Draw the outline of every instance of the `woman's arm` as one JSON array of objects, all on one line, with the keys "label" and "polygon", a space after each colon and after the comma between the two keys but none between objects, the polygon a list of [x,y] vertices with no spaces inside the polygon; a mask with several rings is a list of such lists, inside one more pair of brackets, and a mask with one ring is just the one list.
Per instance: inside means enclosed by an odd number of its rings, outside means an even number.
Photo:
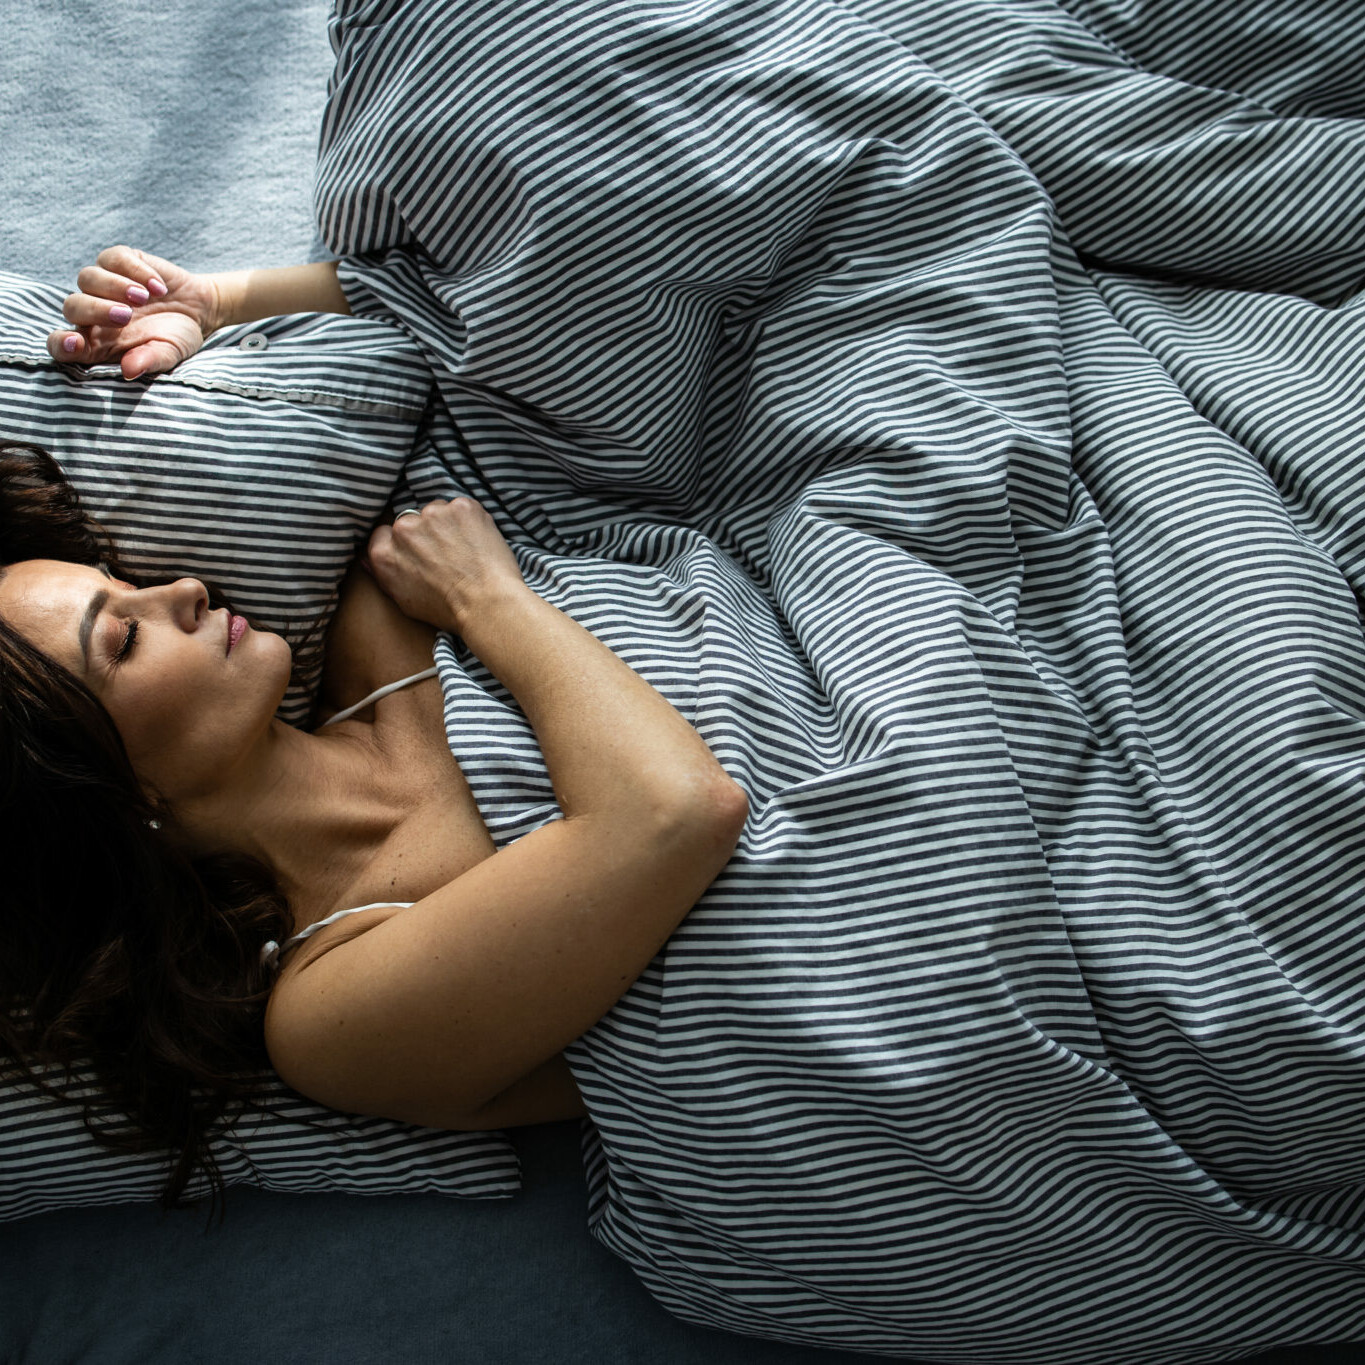
[{"label": "woman's arm", "polygon": [[513,554],[487,513],[470,498],[429,504],[418,517],[406,516],[373,532],[367,557],[376,580],[406,614],[457,634],[517,699],[536,732],[562,810],[569,819],[642,819],[654,803],[673,810],[695,789],[708,809],[718,789],[741,801],[742,795],[696,732],[667,701],[594,636],[526,587]]},{"label": "woman's arm", "polygon": [[95,264],[78,272],[78,291],[65,299],[62,312],[70,327],[49,333],[48,351],[58,361],[88,364],[119,362],[126,379],[167,371],[197,351],[206,337],[219,328],[286,313],[315,311],[349,313],[348,303],[338,284],[335,262],[195,275],[162,258],[125,246],[102,250]]},{"label": "woman's arm", "polygon": [[266,1017],[267,1042],[274,1065],[288,1084],[327,1105],[439,1127],[481,1127],[521,1108],[516,1088],[603,1016],[640,974],[731,856],[747,817],[747,800],[685,719],[606,646],[525,586],[511,552],[484,511],[467,499],[455,499],[375,531],[368,556],[376,579],[409,614],[460,634],[517,699],[536,731],[564,817],[509,845],[412,907],[319,956],[277,985]]},{"label": "woman's arm", "polygon": [[348,303],[337,281],[337,263],[333,261],[275,268],[252,269],[208,275],[218,302],[207,333],[219,327],[236,325],[268,317],[301,312],[323,312],[350,314]]}]

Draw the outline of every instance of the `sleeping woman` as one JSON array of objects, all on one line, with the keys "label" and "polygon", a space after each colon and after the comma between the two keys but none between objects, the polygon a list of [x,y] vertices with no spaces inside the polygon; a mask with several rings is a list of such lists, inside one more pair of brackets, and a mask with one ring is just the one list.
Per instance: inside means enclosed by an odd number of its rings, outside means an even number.
[{"label": "sleeping woman", "polygon": [[[585,1113],[562,1052],[624,994],[731,856],[747,816],[747,799],[682,716],[601,642],[526,587],[513,554],[484,509],[466,498],[406,510],[373,532],[364,561],[347,576],[327,639],[318,727],[308,734],[274,718],[291,676],[291,649],[281,637],[255,630],[194,579],[144,586],[128,581],[53,461],[32,447],[9,447],[0,456],[0,729],[12,899],[0,933],[1,1040],[13,1054],[57,1062],[91,1057],[108,1095],[135,1120],[141,1139],[181,1153],[163,1202],[172,1205],[201,1161],[218,1189],[206,1142],[210,1126],[267,1060],[291,1087],[328,1106],[446,1129],[485,1129],[556,1120]],[[121,246],[82,272],[49,348],[58,359],[120,363],[127,377],[171,368],[217,327],[289,311],[347,311],[331,265],[206,277]],[[442,693],[430,667],[436,630],[457,633],[520,703],[540,743],[564,816],[497,852],[444,738]]]}]

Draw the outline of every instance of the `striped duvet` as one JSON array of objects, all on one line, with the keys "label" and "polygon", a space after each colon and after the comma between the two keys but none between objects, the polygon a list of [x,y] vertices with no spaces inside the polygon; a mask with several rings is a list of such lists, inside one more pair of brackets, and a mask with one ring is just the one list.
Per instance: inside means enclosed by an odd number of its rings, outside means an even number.
[{"label": "striped duvet", "polygon": [[[741,1333],[943,1362],[1197,1362],[1286,1342],[1365,1338],[1365,309],[1365,20],[1356,6],[1270,4],[1014,0],[342,2],[317,181],[318,215],[355,310],[399,321],[429,357],[442,396],[410,472],[413,497],[473,493],[516,543],[529,582],[605,639],[691,718],[750,796],[753,814],[736,857],[637,984],[568,1054],[585,1099],[592,1230],[679,1317]],[[500,844],[557,813],[533,738],[509,697],[456,641],[438,645],[450,743]]]}]

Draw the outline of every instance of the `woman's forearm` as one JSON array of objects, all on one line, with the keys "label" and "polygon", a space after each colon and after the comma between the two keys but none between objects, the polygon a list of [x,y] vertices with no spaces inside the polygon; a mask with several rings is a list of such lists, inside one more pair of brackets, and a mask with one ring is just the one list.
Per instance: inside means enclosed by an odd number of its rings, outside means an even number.
[{"label": "woman's forearm", "polygon": [[350,313],[349,306],[337,280],[337,262],[329,261],[294,266],[223,272],[210,276],[216,300],[216,313],[209,330],[251,322],[262,318],[301,312]]},{"label": "woman's forearm", "polygon": [[459,635],[518,701],[533,726],[563,811],[569,817],[611,814],[611,828],[631,840],[666,839],[690,826],[702,846],[718,831],[738,838],[747,808],[743,792],[728,777],[694,728],[654,689],[599,640],[526,586],[517,559],[488,512],[466,496],[405,511],[372,533],[367,561],[379,584],[409,616]]},{"label": "woman's forearm", "polygon": [[533,726],[565,816],[608,811],[631,818],[678,809],[736,814],[742,827],[745,798],[691,725],[651,686],[588,631],[528,589],[500,593],[473,611],[461,611],[459,631],[472,650],[514,695]]}]

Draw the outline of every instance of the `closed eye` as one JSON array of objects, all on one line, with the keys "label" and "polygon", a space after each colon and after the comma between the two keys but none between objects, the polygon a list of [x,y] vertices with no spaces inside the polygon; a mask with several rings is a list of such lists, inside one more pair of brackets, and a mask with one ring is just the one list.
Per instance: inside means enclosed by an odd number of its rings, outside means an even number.
[{"label": "closed eye", "polygon": [[116,665],[126,659],[133,649],[136,640],[139,624],[138,620],[134,619],[128,622],[127,629],[123,639],[113,657],[113,661]]}]

